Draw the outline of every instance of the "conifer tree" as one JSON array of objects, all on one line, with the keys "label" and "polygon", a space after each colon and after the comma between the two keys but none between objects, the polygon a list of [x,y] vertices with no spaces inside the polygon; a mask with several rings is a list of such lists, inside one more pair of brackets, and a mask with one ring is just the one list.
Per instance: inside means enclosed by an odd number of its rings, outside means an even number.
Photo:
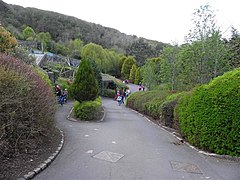
[{"label": "conifer tree", "polygon": [[129,78],[131,69],[133,64],[136,64],[136,59],[135,61],[134,57],[131,56],[127,57],[124,61],[124,62],[122,66],[121,72],[122,78],[123,76],[126,80],[127,79]]},{"label": "conifer tree", "polygon": [[74,81],[72,86],[72,90],[74,99],[80,102],[94,100],[97,98],[98,94],[98,84],[92,67],[89,61],[85,59],[83,59],[78,69],[75,80]]},{"label": "conifer tree", "polygon": [[129,79],[132,83],[133,81],[134,83],[136,71],[137,70],[137,66],[134,64],[133,64],[130,72]]},{"label": "conifer tree", "polygon": [[141,78],[140,75],[140,67],[138,67],[135,74],[134,84],[139,84]]}]

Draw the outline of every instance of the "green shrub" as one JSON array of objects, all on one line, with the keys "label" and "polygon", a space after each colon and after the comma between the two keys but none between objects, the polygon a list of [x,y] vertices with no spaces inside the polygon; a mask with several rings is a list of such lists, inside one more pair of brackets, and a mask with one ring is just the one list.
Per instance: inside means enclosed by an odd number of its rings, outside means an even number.
[{"label": "green shrub", "polygon": [[100,97],[92,101],[84,101],[81,103],[77,101],[74,102],[74,107],[73,109],[75,117],[81,119],[79,120],[90,121],[97,120],[101,118],[102,116],[102,106],[101,99]]},{"label": "green shrub", "polygon": [[1,93],[0,110],[1,114],[0,119],[0,155],[10,156],[19,151],[29,151],[33,147],[42,142],[46,137],[51,136],[52,130],[54,130],[55,98],[52,89],[38,75],[31,67],[12,57],[0,54],[0,95]]},{"label": "green shrub", "polygon": [[134,93],[129,96],[126,103],[127,105],[127,106],[140,112],[150,116],[156,119],[158,119],[160,115],[160,111],[161,105],[164,101],[164,100],[168,93],[167,91],[140,91],[135,93]]},{"label": "green shrub", "polygon": [[103,91],[102,96],[112,98],[114,98],[116,93],[115,94],[115,90],[109,89],[103,89]]},{"label": "green shrub", "polygon": [[53,85],[52,81],[51,81],[46,73],[47,72],[45,72],[41,69],[38,67],[34,67],[33,65],[33,68],[36,72],[48,85],[48,86],[52,88],[53,86]]},{"label": "green shrub", "polygon": [[93,68],[91,66],[90,62],[87,60],[82,60],[77,72],[75,79],[72,85],[72,90],[74,98],[74,99],[80,102],[86,101],[90,101],[96,99],[98,95],[98,83],[94,74]]},{"label": "green shrub", "polygon": [[240,113],[239,109],[240,105],[240,69],[236,69],[236,70],[226,73],[222,76],[217,77],[208,84],[195,88],[192,93],[186,94],[180,98],[178,108],[180,123],[181,132],[186,139],[191,143],[203,149],[220,154],[225,154],[235,156],[240,156],[240,119],[239,121]]}]

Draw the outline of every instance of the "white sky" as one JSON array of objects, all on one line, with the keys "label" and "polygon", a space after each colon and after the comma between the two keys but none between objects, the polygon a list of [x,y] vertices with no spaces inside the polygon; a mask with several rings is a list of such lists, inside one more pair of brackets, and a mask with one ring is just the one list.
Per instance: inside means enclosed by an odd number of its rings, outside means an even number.
[{"label": "white sky", "polygon": [[190,29],[193,25],[192,21],[191,21],[194,10],[199,8],[202,5],[209,4],[215,12],[217,22],[222,31],[224,36],[230,35],[231,26],[233,26],[240,32],[240,12],[239,8],[240,2],[239,0],[117,0],[69,0],[65,1],[57,0],[2,0],[7,3],[19,5],[25,7],[34,7],[39,9],[48,10],[76,17],[80,19],[116,29],[123,33],[153,40],[157,40],[166,43],[176,43],[181,44],[184,40],[184,36],[187,35]]}]

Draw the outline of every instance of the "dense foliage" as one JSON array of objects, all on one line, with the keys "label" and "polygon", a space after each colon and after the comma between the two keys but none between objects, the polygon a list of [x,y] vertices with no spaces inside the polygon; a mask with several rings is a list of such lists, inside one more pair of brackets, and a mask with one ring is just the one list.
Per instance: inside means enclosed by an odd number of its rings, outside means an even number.
[{"label": "dense foliage", "polygon": [[87,60],[82,60],[82,61],[79,67],[75,78],[71,88],[73,93],[73,98],[81,103],[81,102],[86,101],[88,101],[96,99],[98,95],[98,83],[95,76],[93,69],[89,61]]},{"label": "dense foliage", "polygon": [[127,106],[140,112],[150,116],[156,119],[157,119],[160,117],[161,109],[161,105],[164,101],[166,97],[168,94],[168,92],[154,91],[149,91],[143,92],[145,91],[139,91],[141,92],[137,92],[130,95],[127,100]]},{"label": "dense foliage", "polygon": [[[43,32],[47,36],[46,32],[50,34],[53,41],[60,44],[56,44],[56,46],[53,46],[52,51],[56,52],[57,50],[64,49],[59,42],[67,42],[76,39],[80,39],[86,44],[93,42],[94,43],[100,45],[104,48],[108,48],[109,49],[113,48],[119,52],[124,53],[128,47],[131,49],[130,45],[139,40],[139,38],[135,36],[127,35],[116,30],[111,28],[104,27],[100,25],[88,22],[72,17],[49,11],[45,11],[33,8],[24,8],[20,6],[12,5],[0,1],[0,15],[1,23],[17,37],[18,39],[28,37],[22,35],[21,31],[22,32],[25,27],[29,26],[33,28],[36,34]],[[150,55],[155,54],[157,55],[163,48],[165,44],[160,42],[144,39],[144,43],[146,43],[146,47],[152,51]],[[145,52],[144,57],[149,57],[147,51],[141,52],[143,50],[140,46],[136,52],[130,51],[130,55],[134,55],[137,57],[142,57]]]},{"label": "dense foliage", "polygon": [[194,89],[191,94],[186,95],[180,99],[178,110],[179,114],[181,131],[184,137],[192,144],[204,149],[221,154],[227,154],[235,156],[240,156],[240,123],[239,119],[240,115],[239,107],[240,105],[240,93],[239,89],[240,85],[240,69],[236,69],[236,70],[226,73],[222,76],[217,77],[208,84],[207,85],[203,85]]},{"label": "dense foliage", "polygon": [[3,52],[7,53],[13,50],[13,48],[17,45],[17,41],[15,37],[13,36],[12,35],[12,34],[3,27],[2,27],[0,23],[0,52]]},{"label": "dense foliage", "polygon": [[58,78],[57,84],[60,85],[61,89],[63,90],[67,90],[68,94],[68,99],[73,99],[72,85],[73,83],[71,79],[64,78],[60,77],[61,78]]},{"label": "dense foliage", "polygon": [[18,152],[27,152],[38,145],[38,143],[42,143],[42,140],[49,135],[54,128],[55,98],[52,90],[42,78],[30,67],[16,59],[0,53],[0,95],[1,93],[0,110],[1,114],[0,123],[1,130],[0,131],[1,140],[0,147],[1,154],[5,156],[11,156]]},{"label": "dense foliage", "polygon": [[130,56],[126,58],[123,63],[121,70],[121,74],[124,79],[129,79],[131,70],[133,65],[136,64],[136,59],[135,61],[134,57]]},{"label": "dense foliage", "polygon": [[85,101],[81,103],[77,101],[74,102],[74,106],[73,109],[75,117],[80,119],[81,120],[88,121],[99,120],[101,119],[103,115],[103,111],[102,106],[101,99],[100,97],[92,101]]},{"label": "dense foliage", "polygon": [[120,77],[121,75],[121,61],[120,57],[121,55],[116,52],[117,51],[111,50],[103,49],[103,47],[99,45],[93,43],[89,43],[82,48],[81,54],[81,58],[83,59],[87,59],[91,62],[94,63],[94,67],[95,67],[101,71],[101,72],[109,74]]},{"label": "dense foliage", "polygon": [[129,56],[134,56],[136,60],[138,66],[142,66],[144,63],[146,59],[151,58],[158,57],[165,46],[163,43],[159,43],[156,47],[151,46],[145,39],[141,38],[139,40],[133,43],[126,48],[126,55]]},{"label": "dense foliage", "polygon": [[130,72],[129,78],[130,82],[134,83],[136,74],[137,67],[136,64],[133,64],[131,69]]}]

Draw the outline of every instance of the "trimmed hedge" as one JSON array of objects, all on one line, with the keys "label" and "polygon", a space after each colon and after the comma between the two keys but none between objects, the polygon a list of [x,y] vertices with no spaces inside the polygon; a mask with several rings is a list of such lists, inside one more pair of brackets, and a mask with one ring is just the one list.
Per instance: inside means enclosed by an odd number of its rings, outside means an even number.
[{"label": "trimmed hedge", "polygon": [[226,73],[222,76],[220,76],[211,81],[209,84],[200,86],[196,88],[190,93],[186,94],[180,98],[179,103],[177,110],[179,113],[180,126],[182,135],[192,144],[200,148],[213,152],[220,154],[224,154],[234,156],[240,156],[240,86],[240,68],[233,71]]},{"label": "trimmed hedge", "polygon": [[142,91],[131,94],[127,100],[127,106],[140,112],[148,116],[153,118],[158,123],[162,125],[164,125],[168,127],[173,128],[178,131],[179,129],[179,125],[178,118],[176,118],[174,113],[174,109],[178,101],[179,95],[180,97],[182,93],[178,93],[172,94],[172,92],[168,91]]},{"label": "trimmed hedge", "polygon": [[88,121],[92,121],[101,119],[103,111],[102,106],[101,98],[99,96],[98,98],[92,101],[84,101],[80,103],[81,102],[76,101],[74,102],[74,106],[73,110],[75,117],[80,119],[81,120]]},{"label": "trimmed hedge", "polygon": [[161,104],[163,103],[168,93],[167,91],[138,91],[140,92],[136,92],[130,95],[127,99],[126,105],[131,108],[149,116],[153,117],[155,119],[159,119],[160,115]]}]

